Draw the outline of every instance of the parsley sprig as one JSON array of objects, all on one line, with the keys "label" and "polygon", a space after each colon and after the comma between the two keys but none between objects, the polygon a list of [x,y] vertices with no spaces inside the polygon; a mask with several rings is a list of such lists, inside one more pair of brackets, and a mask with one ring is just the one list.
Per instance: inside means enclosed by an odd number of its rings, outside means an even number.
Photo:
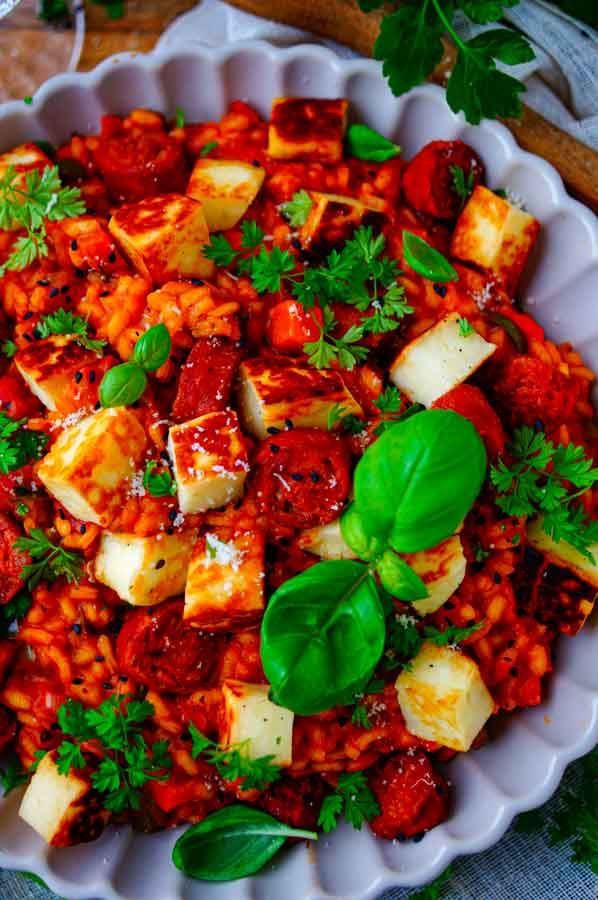
[{"label": "parsley sprig", "polygon": [[38,528],[33,528],[28,537],[19,537],[14,543],[15,548],[26,552],[32,557],[33,562],[24,566],[20,574],[21,579],[26,582],[29,589],[33,590],[42,580],[53,581],[62,576],[70,583],[78,582],[81,578],[83,573],[83,559],[80,554],[66,550],[59,545],[53,544],[44,532]]},{"label": "parsley sprig", "polygon": [[22,176],[11,165],[0,179],[0,229],[20,228],[27,233],[18,237],[12,246],[10,255],[0,268],[0,277],[8,270],[19,270],[25,268],[37,259],[48,255],[45,221],[56,221],[84,214],[85,208],[79,189],[75,187],[62,187],[57,166],[48,166],[43,171],[33,170]]},{"label": "parsley sprig", "polygon": [[322,309],[322,320],[319,339],[304,344],[304,351],[308,357],[308,362],[318,368],[330,368],[335,362],[342,368],[352,370],[356,364],[364,360],[368,354],[368,348],[357,343],[363,338],[363,330],[358,326],[353,325],[339,338],[334,337],[332,333],[336,327],[337,323],[332,310],[326,305]]},{"label": "parsley sprig", "polygon": [[29,430],[25,428],[27,420],[23,419],[16,420],[9,417],[4,412],[0,412],[0,472],[5,474],[18,469],[30,462],[41,458],[49,437],[44,433]]},{"label": "parsley sprig", "polygon": [[105,345],[105,341],[88,337],[89,322],[82,317],[73,314],[70,310],[59,308],[54,312],[42,317],[37,326],[37,330],[41,338],[46,338],[52,335],[72,335],[76,336],[77,343],[84,348],[95,352],[100,353]]},{"label": "parsley sprig", "polygon": [[512,463],[501,459],[490,471],[490,479],[497,491],[496,503],[502,511],[511,516],[542,516],[542,528],[554,540],[567,542],[593,562],[593,557],[589,547],[598,540],[598,521],[591,521],[582,506],[574,500],[598,482],[598,468],[594,468],[583,447],[571,443],[556,445],[541,432],[537,432],[526,425],[515,431],[513,439],[508,449],[512,457]]},{"label": "parsley sprig", "polygon": [[253,789],[263,790],[280,776],[280,767],[272,763],[274,756],[269,755],[253,759],[248,755],[249,741],[223,748],[205,736],[191,722],[189,729],[192,740],[192,755],[194,759],[202,755],[210,764],[214,765],[220,775],[227,781],[231,782],[241,779],[240,787],[245,790]]},{"label": "parsley sprig", "polygon": [[472,168],[467,174],[462,167],[452,164],[449,168],[452,178],[452,183],[451,187],[454,192],[460,199],[461,208],[465,205],[474,188],[475,174]]},{"label": "parsley sprig", "polygon": [[154,707],[147,701],[114,694],[108,698],[97,708],[85,708],[80,702],[69,699],[57,710],[57,721],[64,734],[73,737],[75,741],[65,740],[57,747],[57,767],[60,774],[67,775],[72,768],[82,769],[88,764],[81,746],[90,741],[98,742],[104,756],[90,776],[94,788],[104,795],[103,804],[106,809],[118,813],[128,808],[139,809],[142,789],[150,780],[165,781],[172,764],[168,751],[168,741],[156,741],[149,748],[141,731],[143,725],[154,712]]},{"label": "parsley sprig", "polygon": [[143,486],[148,493],[154,497],[164,497],[176,495],[177,489],[177,484],[170,471],[166,469],[159,471],[155,471],[158,467],[157,461],[147,461],[143,476]]},{"label": "parsley sprig", "polygon": [[385,649],[382,663],[384,668],[391,670],[399,666],[409,670],[411,661],[420,651],[425,640],[440,647],[447,646],[457,646],[484,626],[484,622],[475,623],[469,626],[462,627],[450,625],[441,630],[429,624],[421,628],[419,621],[415,617],[405,614],[395,613],[394,608],[387,618],[387,633]]},{"label": "parsley sprig", "polygon": [[281,204],[280,209],[283,214],[293,228],[302,227],[306,222],[313,205],[313,201],[310,195],[305,189],[301,189],[293,194],[290,200]]},{"label": "parsley sprig", "polygon": [[[477,124],[484,117],[518,116],[522,113],[520,95],[525,89],[523,83],[498,69],[496,63],[515,65],[533,60],[534,53],[528,41],[519,33],[502,28],[492,28],[467,41],[461,38],[454,26],[454,15],[459,10],[476,23],[485,24],[500,21],[504,9],[517,5],[520,0],[489,0],[482,2],[471,0],[422,0],[417,3],[402,6],[383,18],[374,50],[375,57],[383,62],[383,70],[394,94],[400,95],[426,80],[441,60],[444,52],[442,36],[448,34],[457,48],[456,61],[447,84],[447,101],[455,113],[462,110],[470,123]],[[358,0],[362,9],[368,12],[381,6],[384,0]]]},{"label": "parsley sprig", "polygon": [[368,785],[366,777],[362,772],[340,774],[335,791],[324,799],[318,819],[318,824],[324,832],[330,832],[337,826],[338,820],[341,815],[356,829],[360,830],[364,822],[372,819],[380,814],[380,808],[374,795]]}]

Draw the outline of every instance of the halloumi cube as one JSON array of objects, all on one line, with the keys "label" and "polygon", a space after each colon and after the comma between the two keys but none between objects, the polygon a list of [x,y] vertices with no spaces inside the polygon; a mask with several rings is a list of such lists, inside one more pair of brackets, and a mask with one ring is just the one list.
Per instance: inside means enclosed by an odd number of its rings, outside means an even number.
[{"label": "halloumi cube", "polygon": [[342,406],[346,414],[363,415],[362,409],[344,384],[340,375],[335,370],[319,369],[282,359],[253,359],[244,361],[239,368],[239,412],[244,428],[257,438],[265,439],[272,428],[282,429],[288,421],[297,427],[308,427],[327,428],[328,416],[333,406],[337,404]]},{"label": "halloumi cube", "polygon": [[[593,562],[565,541],[555,541],[543,530],[541,519],[536,519],[527,525],[527,539],[532,547],[546,556],[549,561],[555,565],[570,570],[582,581],[598,590],[598,563]],[[598,561],[598,543],[592,545],[588,548],[594,557]]]},{"label": "halloumi cube", "polygon": [[106,527],[123,505],[130,478],[140,465],[147,443],[146,434],[134,412],[124,406],[100,410],[64,430],[38,466],[38,476],[50,494],[58,500],[70,514],[79,519]]},{"label": "halloumi cube", "polygon": [[219,742],[224,746],[246,743],[248,757],[255,759],[264,756],[274,756],[273,763],[280,766],[290,766],[292,762],[292,740],[294,713],[290,710],[272,703],[269,699],[270,686],[266,684],[250,684],[233,680],[223,682],[222,690],[224,705],[224,723]]},{"label": "halloumi cube", "polygon": [[76,411],[76,385],[75,376],[83,368],[98,362],[98,354],[82,347],[72,335],[51,335],[50,337],[30,343],[15,355],[14,360],[17,369],[31,391],[47,409],[67,414]]},{"label": "halloumi cube", "polygon": [[103,531],[95,562],[95,576],[97,580],[114,590],[123,601],[135,606],[153,606],[184,591],[194,538],[194,531],[175,533],[171,535],[164,533],[149,536]]},{"label": "halloumi cube", "polygon": [[177,278],[210,277],[214,270],[214,263],[202,255],[202,249],[209,241],[209,232],[201,204],[187,196],[176,194],[167,194],[147,199],[120,207],[110,219],[109,230],[140,275],[150,279],[156,284],[162,284]]},{"label": "halloumi cube", "polygon": [[51,846],[62,847],[93,840],[99,836],[109,818],[109,813],[101,808],[100,804],[90,802],[91,780],[73,769],[66,775],[61,775],[58,771],[53,753],[47,753],[40,761],[21,802],[19,816],[45,839]]},{"label": "halloumi cube", "polygon": [[197,513],[223,506],[240,497],[249,468],[247,449],[241,433],[236,413],[229,409],[223,411],[211,412],[170,428],[168,446],[177,484],[179,505],[183,513]]},{"label": "halloumi cube", "polygon": [[428,597],[412,602],[411,606],[422,616],[435,612],[455,593],[465,577],[467,563],[460,538],[455,535],[450,537],[437,546],[428,550],[403,555],[403,558],[423,581],[428,591]]},{"label": "halloumi cube", "polygon": [[232,228],[243,216],[261,189],[265,176],[265,169],[243,161],[200,159],[195,162],[186,193],[202,204],[209,231],[218,231]]},{"label": "halloumi cube", "polygon": [[340,162],[343,154],[343,141],[347,123],[348,101],[340,99],[277,98],[273,101],[268,136],[268,154],[274,159],[300,159],[330,163]]},{"label": "halloumi cube", "polygon": [[382,218],[386,205],[384,201],[378,198],[371,198],[368,204],[348,196],[310,191],[309,194],[313,202],[307,218],[299,233],[300,242],[306,247],[314,244],[328,246],[350,238],[357,227],[363,224],[382,224]]},{"label": "halloumi cube", "polygon": [[414,402],[418,402],[428,407],[438,398],[469,378],[496,350],[496,345],[487,341],[476,331],[465,336],[461,333],[460,316],[456,313],[451,313],[404,347],[391,365],[390,380]]},{"label": "halloumi cube", "polygon": [[357,559],[356,555],[343,538],[339,519],[327,524],[302,531],[298,537],[298,546],[303,550],[326,560],[343,559]]},{"label": "halloumi cube", "polygon": [[467,751],[493,711],[494,703],[475,662],[459,650],[446,647],[439,647],[430,642],[425,642],[417,656],[413,659],[409,670],[403,670],[396,680],[398,701],[408,729],[413,734],[425,740],[433,741],[457,751]]},{"label": "halloumi cube", "polygon": [[521,274],[539,233],[540,225],[536,219],[487,188],[477,185],[459,217],[452,237],[451,256],[490,271],[500,279],[508,293],[513,297]]},{"label": "halloumi cube", "polygon": [[[45,168],[53,165],[51,159],[34,143],[27,143],[18,146],[14,149],[0,155],[0,178],[5,177],[10,167],[14,169],[16,176],[14,183],[17,187],[24,187],[26,183],[25,173],[35,170],[42,172]],[[19,223],[10,223],[8,230],[20,228]]]},{"label": "halloumi cube", "polygon": [[187,578],[183,618],[191,625],[206,630],[222,630],[248,626],[260,619],[264,610],[264,563],[265,537],[261,529],[241,530],[222,527],[206,533],[194,545]]}]

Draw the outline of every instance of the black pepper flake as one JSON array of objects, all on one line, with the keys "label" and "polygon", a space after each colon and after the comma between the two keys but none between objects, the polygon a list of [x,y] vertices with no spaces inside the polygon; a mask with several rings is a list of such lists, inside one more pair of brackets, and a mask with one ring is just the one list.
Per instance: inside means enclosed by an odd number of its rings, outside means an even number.
[{"label": "black pepper flake", "polygon": [[72,631],[77,634],[80,634],[82,629],[81,625],[78,623],[74,623],[72,626]]},{"label": "black pepper flake", "polygon": [[318,483],[320,480],[320,476],[318,472],[314,470],[313,469],[310,473],[310,478],[313,483]]},{"label": "black pepper flake", "polygon": [[73,239],[70,244],[70,247],[72,251],[76,251],[78,249],[78,245],[77,241]]},{"label": "black pepper flake", "polygon": [[203,279],[197,278],[192,278],[191,281],[192,285],[197,286],[203,286],[205,282],[204,281]]},{"label": "black pepper flake", "polygon": [[93,370],[89,372],[89,383],[92,384],[95,382],[96,378],[96,374],[95,370]]},{"label": "black pepper flake", "polygon": [[168,512],[168,517],[170,521],[174,521],[177,517],[178,514],[176,509],[170,509]]},{"label": "black pepper flake", "polygon": [[32,311],[29,311],[25,313],[23,317],[24,320],[28,320],[32,318],[34,314]]},{"label": "black pepper flake", "polygon": [[270,451],[275,454],[279,452],[280,448],[278,444],[271,443],[269,446]]},{"label": "black pepper flake", "polygon": [[446,297],[447,291],[447,287],[443,285],[437,284],[435,283],[433,286],[434,291],[442,298]]},{"label": "black pepper flake", "polygon": [[72,679],[72,684],[75,685],[80,685],[84,683],[84,679],[81,677],[77,677]]},{"label": "black pepper flake", "polygon": [[125,683],[129,680],[127,675],[119,675],[119,681]]},{"label": "black pepper flake", "polygon": [[83,373],[80,371],[76,371],[74,377],[75,382],[78,384],[80,383],[83,377]]},{"label": "black pepper flake", "polygon": [[279,428],[275,426],[270,426],[272,427],[267,428],[267,433],[271,435],[275,435],[280,433],[280,428]]},{"label": "black pepper flake", "polygon": [[293,421],[289,419],[285,419],[285,429],[288,430],[292,430],[294,427]]},{"label": "black pepper flake", "polygon": [[49,297],[52,298],[53,298],[59,295],[59,289],[57,288],[52,288],[50,292],[49,293]]},{"label": "black pepper flake", "polygon": [[502,576],[498,572],[494,572],[492,577],[495,584],[501,584],[502,580]]},{"label": "black pepper flake", "polygon": [[294,472],[296,473],[291,473],[291,478],[293,481],[300,482],[303,480],[303,474],[298,472]]},{"label": "black pepper flake", "polygon": [[85,524],[81,524],[79,528],[79,533],[82,535],[86,534],[86,526]]},{"label": "black pepper flake", "polygon": [[117,258],[115,253],[116,252],[112,251],[108,254],[108,262],[111,263],[115,263]]},{"label": "black pepper flake", "polygon": [[105,659],[106,658],[102,655],[98,655],[95,657],[95,661],[99,663],[103,662]]},{"label": "black pepper flake", "polygon": [[158,570],[164,567],[165,565],[165,559],[160,559],[156,562],[155,567],[155,569]]}]

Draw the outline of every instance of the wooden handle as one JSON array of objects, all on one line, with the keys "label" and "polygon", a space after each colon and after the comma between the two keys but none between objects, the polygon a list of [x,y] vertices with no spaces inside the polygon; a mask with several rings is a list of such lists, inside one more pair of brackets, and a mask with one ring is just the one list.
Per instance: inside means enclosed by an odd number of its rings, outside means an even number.
[{"label": "wooden handle", "polygon": [[[286,23],[338,41],[367,56],[371,55],[383,13],[379,11],[367,14],[360,10],[355,0],[228,0],[232,5],[249,12]],[[598,213],[598,152],[588,148],[525,105],[520,120],[510,119],[502,120],[511,131],[522,148],[545,159],[555,167],[563,179],[569,191],[592,209]],[[445,42],[445,56],[429,79],[443,86],[455,60],[455,49],[449,42]]]}]

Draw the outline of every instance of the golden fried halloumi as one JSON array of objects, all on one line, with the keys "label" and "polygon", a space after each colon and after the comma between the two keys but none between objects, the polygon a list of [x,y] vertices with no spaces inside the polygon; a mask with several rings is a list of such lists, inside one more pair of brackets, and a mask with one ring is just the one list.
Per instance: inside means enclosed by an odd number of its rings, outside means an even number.
[{"label": "golden fried halloumi", "polygon": [[265,171],[261,166],[254,166],[247,162],[232,160],[216,160],[199,158],[195,164],[185,193],[202,204],[209,231],[225,230],[235,226],[245,213],[257,195],[264,181]]},{"label": "golden fried halloumi", "polygon": [[348,101],[341,99],[278,98],[273,101],[268,136],[268,154],[274,159],[298,159],[330,163],[340,162],[343,154],[343,142],[347,121]]}]

